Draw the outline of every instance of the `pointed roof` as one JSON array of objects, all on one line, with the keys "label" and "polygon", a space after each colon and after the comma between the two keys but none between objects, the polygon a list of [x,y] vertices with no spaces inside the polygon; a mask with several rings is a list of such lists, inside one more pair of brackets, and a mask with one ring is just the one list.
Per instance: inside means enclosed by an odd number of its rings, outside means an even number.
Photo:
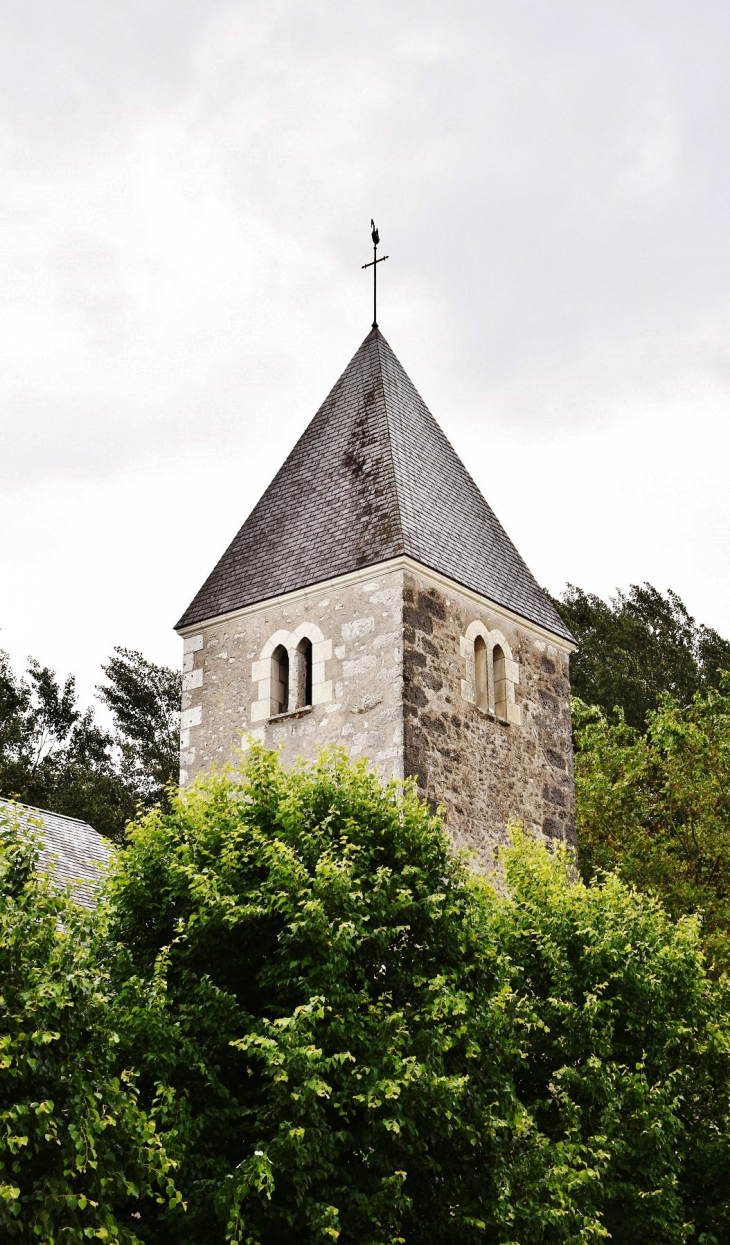
[{"label": "pointed roof", "polygon": [[373,328],[179,622],[179,629],[404,554],[567,640],[572,638],[378,329]]}]

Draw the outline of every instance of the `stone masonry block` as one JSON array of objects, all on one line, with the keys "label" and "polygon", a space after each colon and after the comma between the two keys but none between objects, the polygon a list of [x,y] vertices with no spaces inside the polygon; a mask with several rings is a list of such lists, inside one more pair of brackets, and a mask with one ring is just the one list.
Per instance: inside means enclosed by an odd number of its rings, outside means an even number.
[{"label": "stone masonry block", "polygon": [[359,658],[343,662],[343,674],[345,678],[355,677],[366,673],[375,668],[376,664],[376,657],[371,654],[367,654]]},{"label": "stone masonry block", "polygon": [[390,631],[378,635],[373,639],[372,644],[373,649],[377,651],[390,646],[400,643],[401,635],[399,631]]},{"label": "stone masonry block", "polygon": [[513,660],[505,659],[504,668],[505,673],[503,677],[515,684],[519,683],[519,664]]},{"label": "stone masonry block", "polygon": [[181,729],[183,730],[200,725],[202,720],[202,706],[196,705],[184,711],[181,716]]},{"label": "stone masonry block", "polygon": [[318,705],[325,704],[332,700],[333,696],[332,691],[332,681],[328,680],[317,684],[313,683],[312,692],[312,701],[313,705]]},{"label": "stone masonry block", "polygon": [[342,637],[345,640],[352,640],[374,632],[375,618],[371,616],[370,617],[360,618],[348,623],[343,623],[341,627]]},{"label": "stone masonry block", "polygon": [[203,647],[203,637],[202,633],[197,633],[199,634],[189,636],[184,639],[184,653],[186,654],[195,652],[201,650]]},{"label": "stone masonry block", "polygon": [[183,674],[182,685],[183,689],[188,691],[202,686],[203,680],[203,669],[199,668]]}]

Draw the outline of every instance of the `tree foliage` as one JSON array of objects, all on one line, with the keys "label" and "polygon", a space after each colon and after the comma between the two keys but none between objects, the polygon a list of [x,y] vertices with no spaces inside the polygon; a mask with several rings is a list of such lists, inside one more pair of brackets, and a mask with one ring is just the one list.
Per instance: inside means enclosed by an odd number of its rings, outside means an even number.
[{"label": "tree foliage", "polygon": [[103,670],[109,682],[99,692],[114,716],[116,729],[113,735],[96,722],[92,708],[81,712],[73,676],[61,684],[53,671],[30,658],[26,679],[14,676],[6,654],[0,651],[0,795],[88,821],[100,832],[120,841],[139,804],[148,807],[166,799],[166,783],[177,778],[180,677],[176,672],[154,665],[132,650],[118,649]]},{"label": "tree foliage", "polygon": [[87,820],[97,829],[113,838],[121,838],[125,823],[134,817],[136,809],[135,792],[119,773],[112,750],[112,738],[94,719],[93,710],[81,711],[78,706],[74,678],[70,677],[61,685],[52,670],[31,659],[26,679],[15,678],[4,653],[0,652],[0,795],[16,798],[27,804]]},{"label": "tree foliage", "polygon": [[[273,754],[255,749],[242,775],[212,775],[180,799],[169,817],[153,812],[133,833],[112,884],[112,930],[118,942],[119,1021],[151,1085],[161,1079],[174,1088],[180,1108],[174,1124],[184,1141],[180,1177],[189,1207],[186,1215],[165,1216],[149,1240],[222,1242],[229,1220],[233,1239],[395,1241],[411,1218],[434,1217],[434,1231],[466,1230],[478,1208],[472,1154],[497,1206],[507,1172],[497,1137],[512,1138],[516,1185],[520,1185],[522,1115],[503,1076],[488,1070],[490,1106],[480,1104],[464,1077],[468,1067],[479,1082],[477,1031],[482,1026],[493,1042],[504,1023],[504,1006],[488,1004],[478,1024],[464,1025],[470,974],[491,979],[493,952],[480,953],[478,928],[472,923],[473,891],[439,829],[410,793],[401,802],[393,785],[384,792],[375,778],[339,762],[325,762],[312,772],[285,773]],[[167,1005],[152,1024],[135,1006],[164,962]]]},{"label": "tree foliage", "polygon": [[730,1241],[730,1117],[729,997],[727,980],[714,984],[705,971],[695,919],[672,920],[658,902],[631,889],[611,874],[590,886],[572,879],[567,862],[524,840],[509,853],[506,863],[511,896],[497,908],[496,921],[500,948],[512,966],[511,987],[532,1006],[531,1024],[516,1082],[521,1100],[530,1104],[535,1124],[548,1141],[557,1167],[564,1155],[567,1187],[583,1199],[584,1219],[579,1231],[557,1216],[557,1231],[515,1237],[520,1241],[592,1241],[604,1235],[615,1243]]},{"label": "tree foliage", "polygon": [[620,719],[610,723],[603,714],[576,701],[576,786],[580,863],[585,877],[590,878],[602,869],[615,869],[627,880],[660,896],[673,916],[700,910],[706,941],[717,964],[730,969],[730,676],[724,675],[722,688],[695,697],[688,707],[669,695],[662,697],[658,709],[649,714],[646,733],[639,733]]},{"label": "tree foliage", "polygon": [[696,693],[719,687],[719,669],[730,669],[730,643],[712,629],[696,623],[677,594],[671,591],[663,594],[647,583],[631,586],[627,594],[619,590],[609,602],[569,584],[561,599],[554,599],[554,605],[578,642],[578,648],[571,658],[571,684],[574,695],[590,705],[596,705],[610,716],[616,706],[621,708],[627,725],[643,730],[649,713],[656,708],[660,696],[670,692],[681,704],[688,704]]},{"label": "tree foliage", "polygon": [[308,770],[283,771],[275,756],[255,747],[239,772],[211,773],[176,800],[170,813],[150,812],[131,834],[110,883],[106,953],[116,992],[114,1011],[124,1061],[139,1067],[142,1098],[150,1101],[158,1081],[168,1086],[166,1127],[175,1133],[187,1212],[166,1208],[140,1222],[140,1233],[147,1242],[244,1242],[268,1245],[337,1240],[344,1245],[595,1242],[730,1242],[728,1119],[730,1013],[726,985],[706,975],[695,920],[670,921],[660,905],[611,877],[589,886],[574,876],[571,862],[519,836],[506,860],[509,893],[499,896],[452,854],[440,823],[415,797],[330,754]]},{"label": "tree foliage", "polygon": [[4,1242],[79,1242],[91,1239],[137,1242],[132,1214],[150,1196],[176,1201],[171,1165],[156,1133],[153,1119],[139,1107],[134,1074],[117,1063],[115,1034],[109,1022],[109,985],[93,952],[95,921],[38,874],[37,848],[5,816],[0,829],[0,1238]]},{"label": "tree foliage", "polygon": [[117,647],[106,665],[101,667],[109,683],[97,687],[100,698],[112,712],[116,727],[116,742],[123,761],[123,772],[139,801],[146,808],[158,803],[166,804],[168,783],[178,781],[179,771],[181,680],[180,673],[151,662],[138,651]]}]

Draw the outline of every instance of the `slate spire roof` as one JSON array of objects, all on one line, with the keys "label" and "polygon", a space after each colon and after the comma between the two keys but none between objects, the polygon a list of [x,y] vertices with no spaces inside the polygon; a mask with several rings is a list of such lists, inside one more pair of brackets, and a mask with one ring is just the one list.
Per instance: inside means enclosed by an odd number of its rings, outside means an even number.
[{"label": "slate spire roof", "polygon": [[403,369],[380,330],[372,329],[177,625],[179,629],[404,554],[567,640],[572,638]]}]

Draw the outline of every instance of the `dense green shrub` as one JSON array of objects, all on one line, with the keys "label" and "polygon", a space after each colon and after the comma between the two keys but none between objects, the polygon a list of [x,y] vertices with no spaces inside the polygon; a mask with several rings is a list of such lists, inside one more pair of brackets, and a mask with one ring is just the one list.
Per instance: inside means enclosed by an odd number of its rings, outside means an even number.
[{"label": "dense green shrub", "polygon": [[592,1240],[604,1230],[614,1243],[730,1242],[730,995],[726,979],[716,981],[706,972],[697,921],[689,916],[674,922],[659,903],[609,875],[588,886],[572,877],[569,863],[520,838],[505,861],[511,896],[494,910],[493,937],[512,967],[511,987],[532,1011],[522,1064],[515,1074],[517,1094],[551,1148],[553,1164],[565,1153],[569,1182],[582,1175],[586,1210],[584,1234],[571,1234],[569,1217],[557,1233],[517,1235],[519,1242]]},{"label": "dense green shrub", "polygon": [[[514,1096],[509,1067],[520,1055],[513,1000],[496,952],[483,933],[489,902],[451,853],[439,825],[409,791],[404,794],[340,760],[326,760],[309,772],[285,772],[273,754],[255,750],[241,774],[211,775],[182,797],[171,815],[150,814],[133,833],[112,885],[112,928],[118,941],[119,1023],[151,1086],[160,1078],[175,1089],[180,1111],[174,1122],[184,1143],[179,1179],[189,1205],[187,1215],[164,1215],[149,1240],[222,1241],[229,1217],[234,1239],[286,1242],[298,1240],[394,1241],[423,1224],[435,1239],[478,1239],[483,1205],[494,1222],[510,1219],[510,1188],[530,1202],[536,1168],[547,1179],[547,1156],[536,1147],[528,1119]],[[156,972],[165,972],[166,1005],[152,1016],[136,1007]]]},{"label": "dense green shrub", "polygon": [[109,986],[92,952],[100,920],[89,916],[37,873],[37,849],[27,837],[22,841],[11,817],[5,816],[0,827],[0,1241],[74,1243],[89,1239],[137,1241],[134,1216],[148,1199],[176,1200],[170,1164],[148,1114],[140,1108],[134,1075],[118,1063],[109,1011]]},{"label": "dense green shrub", "polygon": [[673,916],[700,911],[704,942],[718,967],[730,968],[730,676],[724,676],[724,689],[696,697],[687,707],[668,695],[662,698],[658,709],[649,715],[646,733],[639,733],[620,719],[612,723],[599,711],[574,703],[576,746],[576,787],[580,864],[587,880],[601,870],[614,869],[627,881],[659,896]]},{"label": "dense green shrub", "polygon": [[139,1233],[149,1242],[259,1242],[264,1245],[335,1240],[351,1245],[592,1242],[730,1242],[728,1108],[730,1025],[727,986],[707,976],[693,919],[672,923],[660,906],[611,877],[586,887],[569,861],[519,835],[505,862],[510,890],[500,897],[452,855],[440,825],[409,788],[383,787],[364,768],[330,755],[308,770],[284,771],[272,754],[253,748],[240,771],[210,775],[180,797],[169,814],[151,813],[134,829],[111,883],[106,954],[116,989],[115,1023],[123,1038],[123,1059],[139,1068],[143,1095],[151,1102],[158,1081],[169,1087],[165,1121],[180,1160],[178,1181],[189,1210],[163,1208],[140,1221]]}]

